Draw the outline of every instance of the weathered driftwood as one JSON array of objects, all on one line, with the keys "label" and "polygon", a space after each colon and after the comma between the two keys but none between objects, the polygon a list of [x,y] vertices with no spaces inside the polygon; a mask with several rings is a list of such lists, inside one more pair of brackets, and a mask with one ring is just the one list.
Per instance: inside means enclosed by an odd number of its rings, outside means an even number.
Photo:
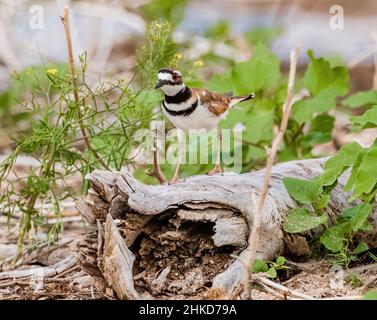
[{"label": "weathered driftwood", "polygon": [[[215,176],[196,176],[174,185],[163,185],[151,186],[140,183],[128,172],[117,172],[97,171],[87,175],[91,185],[90,193],[76,205],[88,222],[97,227],[97,231],[88,235],[79,245],[79,258],[84,268],[97,275],[101,274],[117,294],[119,298],[132,299],[147,297],[192,297],[210,287],[220,289],[227,293],[232,292],[242,280],[244,269],[236,256],[244,256],[247,238],[253,218],[244,215],[254,207],[252,194],[258,197],[263,178],[263,170],[244,174],[227,174]],[[294,201],[290,198],[282,182],[282,178],[288,176],[309,179],[321,173],[325,158],[290,162],[274,166],[269,191],[262,214],[260,240],[257,252],[260,259],[272,259],[280,254],[301,255],[310,253],[308,241],[321,232],[321,227],[307,233],[291,235],[284,234],[282,227],[287,210],[295,206]],[[342,190],[349,173],[345,173],[340,179],[339,184],[332,193],[327,212],[331,222],[343,210],[351,205],[347,201],[349,195]],[[375,230],[359,235],[372,247],[377,247],[377,209],[370,218]]]}]

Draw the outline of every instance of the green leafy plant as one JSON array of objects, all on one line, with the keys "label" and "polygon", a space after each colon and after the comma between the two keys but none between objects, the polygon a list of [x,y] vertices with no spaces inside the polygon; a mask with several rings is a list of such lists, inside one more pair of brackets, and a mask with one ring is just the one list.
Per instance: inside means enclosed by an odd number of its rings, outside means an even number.
[{"label": "green leafy plant", "polygon": [[279,269],[280,270],[286,270],[290,268],[285,265],[286,261],[286,259],[282,256],[278,256],[275,261],[266,261],[258,259],[255,260],[253,264],[252,271],[254,273],[265,273],[268,277],[273,279],[277,278]]},{"label": "green leafy plant", "polygon": [[[95,88],[86,81],[86,72],[88,64],[86,53],[79,57],[81,67],[77,75],[73,78],[67,67],[52,66],[35,68],[14,75],[13,83],[10,90],[18,91],[11,101],[13,106],[19,98],[20,108],[29,117],[30,127],[27,133],[18,133],[15,137],[15,149],[5,161],[0,164],[0,185],[3,191],[0,195],[1,212],[11,218],[15,215],[20,215],[20,230],[18,236],[19,254],[30,230],[35,234],[39,230],[47,228],[45,241],[52,243],[58,239],[63,227],[61,220],[61,202],[68,198],[76,198],[80,191],[85,193],[87,186],[85,175],[96,168],[119,169],[132,161],[131,152],[140,142],[136,140],[135,133],[142,128],[149,129],[151,120],[157,118],[154,109],[159,103],[161,98],[157,90],[151,90],[152,78],[146,76],[143,66],[155,70],[166,61],[170,61],[174,55],[170,38],[171,30],[168,24],[159,25],[155,23],[149,26],[146,45],[139,54],[139,69],[138,73],[143,81],[138,82],[136,77],[129,83],[116,79],[97,83]],[[10,178],[15,163],[19,155],[27,155],[38,160],[39,166],[30,169],[26,176]],[[50,226],[38,208],[51,205],[57,218],[56,223]],[[83,183],[81,190],[70,187],[69,180],[77,174],[81,174]],[[29,237],[27,242],[32,246],[34,241]]]},{"label": "green leafy plant", "polygon": [[[213,76],[206,84],[209,89],[220,92],[232,92],[236,94],[243,94],[255,91],[257,97],[254,101],[242,103],[242,110],[233,110],[221,124],[222,128],[229,128],[242,124],[245,128],[243,135],[245,171],[256,167],[263,162],[266,156],[264,147],[269,146],[274,135],[273,129],[280,121],[281,115],[280,107],[284,101],[286,84],[280,70],[280,63],[276,56],[261,42],[257,42],[253,47],[253,54],[250,60],[237,63],[224,73]],[[310,92],[310,97],[297,101],[293,106],[293,117],[289,122],[283,145],[278,154],[279,161],[287,161],[292,159],[313,157],[312,150],[315,145],[332,141],[331,132],[334,125],[334,118],[326,113],[335,108],[337,97],[347,94],[349,77],[346,69],[341,66],[332,67],[329,61],[323,58],[315,58],[313,52],[309,51],[310,62],[301,82],[302,92],[305,88]]]},{"label": "green leafy plant", "polygon": [[[334,263],[348,267],[351,262],[357,260],[357,256],[369,250],[368,246],[363,242],[357,242],[354,236],[359,231],[367,232],[373,229],[372,225],[368,222],[368,218],[372,211],[375,197],[377,193],[377,176],[375,168],[377,161],[377,139],[369,148],[362,148],[356,141],[342,147],[339,152],[324,163],[324,173],[312,180],[304,180],[289,178],[284,178],[284,184],[291,197],[296,200],[299,207],[289,211],[283,226],[284,230],[290,233],[307,231],[322,225],[324,230],[318,240],[332,255]],[[347,170],[351,171],[343,190],[352,192],[349,202],[357,200],[363,203],[354,203],[350,208],[346,208],[331,226],[327,225],[326,207],[332,190],[336,187],[339,178]],[[372,107],[362,115],[349,118],[355,126],[368,127],[377,127],[377,107]],[[346,99],[348,105],[351,98]]]}]

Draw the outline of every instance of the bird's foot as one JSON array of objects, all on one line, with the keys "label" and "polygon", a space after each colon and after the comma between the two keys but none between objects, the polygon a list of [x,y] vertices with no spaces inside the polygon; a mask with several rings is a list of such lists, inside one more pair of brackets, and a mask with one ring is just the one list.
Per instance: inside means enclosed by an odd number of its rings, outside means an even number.
[{"label": "bird's foot", "polygon": [[219,173],[222,174],[223,174],[223,170],[220,164],[219,166],[218,163],[212,170],[207,173],[207,175],[211,176]]}]

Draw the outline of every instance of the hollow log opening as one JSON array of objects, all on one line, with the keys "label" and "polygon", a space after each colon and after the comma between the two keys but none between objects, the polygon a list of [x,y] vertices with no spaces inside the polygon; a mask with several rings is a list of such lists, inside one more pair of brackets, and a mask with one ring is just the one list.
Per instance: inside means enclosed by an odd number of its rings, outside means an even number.
[{"label": "hollow log opening", "polygon": [[[229,210],[222,210],[209,208],[205,210],[170,210],[151,219],[145,226],[130,248],[135,256],[133,271],[135,289],[141,294],[148,293],[158,298],[181,295],[186,296],[195,295],[212,286],[212,281],[215,276],[225,270],[234,260],[233,255],[237,255],[245,248],[246,242],[247,228],[246,223],[240,213],[236,213]],[[244,237],[236,241],[229,234],[227,240],[222,225],[226,222],[233,221],[233,224],[243,224],[243,227],[234,225],[238,230],[238,236]]]}]

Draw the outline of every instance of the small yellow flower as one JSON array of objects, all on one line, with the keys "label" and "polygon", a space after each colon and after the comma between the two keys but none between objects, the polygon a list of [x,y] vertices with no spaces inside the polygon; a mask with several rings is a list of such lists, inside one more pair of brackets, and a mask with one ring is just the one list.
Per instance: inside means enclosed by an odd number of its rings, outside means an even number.
[{"label": "small yellow flower", "polygon": [[182,58],[182,54],[178,53],[176,53],[174,57],[176,60],[180,60]]},{"label": "small yellow flower", "polygon": [[202,60],[198,60],[194,61],[194,67],[198,67],[199,68],[204,66],[204,64]]},{"label": "small yellow flower", "polygon": [[45,72],[49,75],[53,76],[59,71],[55,68],[51,68],[49,69]]}]

